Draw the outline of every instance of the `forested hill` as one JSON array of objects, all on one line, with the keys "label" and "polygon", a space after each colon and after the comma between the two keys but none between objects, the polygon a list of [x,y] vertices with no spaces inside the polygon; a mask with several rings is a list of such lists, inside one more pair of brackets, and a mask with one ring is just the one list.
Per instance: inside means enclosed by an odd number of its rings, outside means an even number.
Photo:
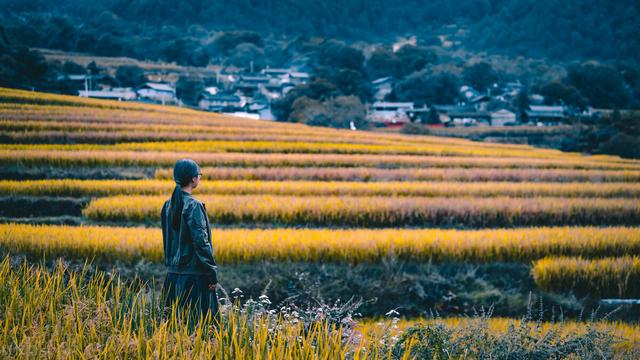
[{"label": "forested hill", "polygon": [[[264,35],[270,34],[280,36],[314,35],[351,40],[377,41],[392,40],[397,36],[415,35],[427,43],[439,43],[437,36],[445,34],[461,42],[461,46],[469,50],[484,50],[514,55],[546,56],[564,59],[594,58],[599,59],[640,59],[640,3],[636,0],[457,0],[402,0],[235,0],[231,1],[183,0],[56,0],[0,0],[6,27],[10,27],[18,19],[24,22],[32,20],[35,12],[40,16],[39,24],[43,26],[42,16],[60,16],[56,21],[64,26],[64,38],[70,41],[89,36],[97,38],[106,30],[124,39],[131,34],[149,33],[153,27],[156,36],[168,37],[170,33],[201,26],[203,30],[252,30]],[[22,35],[34,37],[43,31],[42,26]]]}]

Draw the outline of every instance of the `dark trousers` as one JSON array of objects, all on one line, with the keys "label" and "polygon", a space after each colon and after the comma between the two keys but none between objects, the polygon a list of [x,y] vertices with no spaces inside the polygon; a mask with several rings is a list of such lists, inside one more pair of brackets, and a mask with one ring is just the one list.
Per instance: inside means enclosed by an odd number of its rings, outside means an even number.
[{"label": "dark trousers", "polygon": [[177,299],[180,307],[190,306],[193,314],[198,318],[201,314],[204,318],[210,311],[213,319],[217,315],[218,309],[218,301],[216,293],[209,290],[207,280],[205,276],[201,275],[168,273],[165,279],[163,290],[163,294],[165,297],[165,306],[170,308],[173,302]]}]

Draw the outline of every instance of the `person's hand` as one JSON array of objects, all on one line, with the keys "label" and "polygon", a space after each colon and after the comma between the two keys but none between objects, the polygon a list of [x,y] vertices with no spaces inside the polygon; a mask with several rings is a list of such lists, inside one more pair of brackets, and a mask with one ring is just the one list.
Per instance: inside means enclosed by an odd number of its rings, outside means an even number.
[{"label": "person's hand", "polygon": [[210,284],[208,285],[209,291],[213,291],[212,292],[216,290],[217,285],[215,282],[214,284]]}]

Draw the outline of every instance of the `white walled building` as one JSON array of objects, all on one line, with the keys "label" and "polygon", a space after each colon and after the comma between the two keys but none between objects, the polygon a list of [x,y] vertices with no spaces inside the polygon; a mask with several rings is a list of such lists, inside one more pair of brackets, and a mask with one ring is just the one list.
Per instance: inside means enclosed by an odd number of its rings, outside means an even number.
[{"label": "white walled building", "polygon": [[491,113],[491,126],[504,126],[510,124],[515,124],[517,120],[516,114],[514,112],[504,109],[500,109],[502,110],[496,111]]},{"label": "white walled building", "polygon": [[139,99],[146,100],[163,104],[173,103],[177,103],[177,100],[175,88],[169,84],[148,82],[137,88],[137,92]]}]

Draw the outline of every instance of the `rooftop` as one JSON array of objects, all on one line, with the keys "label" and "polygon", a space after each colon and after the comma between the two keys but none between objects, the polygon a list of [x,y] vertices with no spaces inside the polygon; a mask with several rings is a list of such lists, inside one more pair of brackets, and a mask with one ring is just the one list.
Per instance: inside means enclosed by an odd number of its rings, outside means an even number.
[{"label": "rooftop", "polygon": [[172,92],[174,91],[174,89],[170,84],[162,83],[158,83],[148,82],[140,86],[140,88],[144,88],[147,87],[157,91],[161,91]]}]

